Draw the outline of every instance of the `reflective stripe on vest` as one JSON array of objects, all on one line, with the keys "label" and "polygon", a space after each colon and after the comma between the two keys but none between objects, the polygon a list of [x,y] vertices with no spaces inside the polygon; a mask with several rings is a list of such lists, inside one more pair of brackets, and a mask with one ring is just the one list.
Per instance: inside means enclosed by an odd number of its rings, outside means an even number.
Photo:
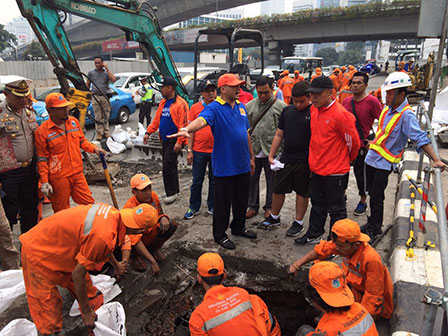
[{"label": "reflective stripe on vest", "polygon": [[252,305],[250,301],[249,300],[244,302],[230,310],[211,319],[205,322],[202,328],[202,330],[206,332],[227,322],[238,316],[244,312],[250,309],[252,309]]},{"label": "reflective stripe on vest", "polygon": [[367,313],[367,314],[358,324],[340,334],[343,336],[358,336],[365,335],[369,330],[372,326],[374,322],[372,317],[371,315]]},{"label": "reflective stripe on vest", "polygon": [[397,125],[403,114],[407,110],[413,110],[409,105],[406,105],[401,112],[395,113],[384,128],[384,121],[389,109],[387,105],[382,112],[379,119],[379,126],[374,139],[369,148],[375,151],[382,157],[388,161],[392,163],[396,163],[400,162],[404,149],[400,153],[396,155],[392,154],[389,150],[385,145],[385,143],[391,132],[395,127]]},{"label": "reflective stripe on vest", "polygon": [[94,218],[97,212],[101,205],[102,204],[95,204],[93,205],[92,205],[90,209],[89,209],[85,219],[84,226],[83,234],[86,235],[87,235],[91,232],[93,225]]},{"label": "reflective stripe on vest", "polygon": [[345,258],[343,258],[343,263],[347,268],[349,271],[350,272],[356,275],[357,276],[362,278],[362,275],[358,272],[352,269],[347,259]]}]

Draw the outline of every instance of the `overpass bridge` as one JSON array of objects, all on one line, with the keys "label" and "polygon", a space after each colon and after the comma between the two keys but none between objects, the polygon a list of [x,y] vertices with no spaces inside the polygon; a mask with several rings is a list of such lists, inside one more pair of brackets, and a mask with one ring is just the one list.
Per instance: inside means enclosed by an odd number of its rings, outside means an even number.
[{"label": "overpass bridge", "polygon": [[[268,52],[267,59],[268,63],[274,63],[280,60],[280,55],[293,55],[293,44],[317,43],[351,41],[383,40],[402,39],[416,39],[417,35],[420,6],[418,1],[398,1],[391,4],[378,3],[342,8],[335,8],[304,11],[281,15],[276,15],[269,17],[258,17],[226,22],[210,25],[206,28],[216,29],[232,27],[253,28],[261,30],[264,34]],[[194,41],[190,36],[195,36],[200,28],[194,28],[169,31],[165,33],[165,37],[171,50],[188,51],[194,50]],[[224,37],[217,35],[209,35],[207,39],[199,42],[199,50],[227,48],[228,42]],[[251,46],[250,42],[241,40],[239,45]]]}]

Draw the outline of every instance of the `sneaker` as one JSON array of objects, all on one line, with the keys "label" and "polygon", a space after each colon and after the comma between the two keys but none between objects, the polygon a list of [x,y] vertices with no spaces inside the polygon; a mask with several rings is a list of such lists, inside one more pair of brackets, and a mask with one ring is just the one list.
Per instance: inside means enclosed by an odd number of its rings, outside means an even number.
[{"label": "sneaker", "polygon": [[279,217],[276,219],[273,218],[272,215],[269,215],[265,220],[260,223],[259,226],[262,227],[266,229],[272,227],[279,226],[281,223],[281,218]]},{"label": "sneaker", "polygon": [[305,234],[305,235],[301,237],[294,240],[295,244],[298,245],[313,244],[317,244],[320,242],[321,238],[321,236],[315,237],[310,237]]},{"label": "sneaker", "polygon": [[184,219],[192,219],[195,215],[199,213],[199,210],[196,210],[189,208],[185,214],[184,217]]},{"label": "sneaker", "polygon": [[173,194],[175,195],[168,196],[163,199],[164,203],[168,204],[172,203],[177,200],[178,195],[177,194]]},{"label": "sneaker", "polygon": [[303,225],[298,223],[297,221],[293,221],[293,222],[290,228],[286,231],[286,235],[292,237],[298,236],[304,229]]},{"label": "sneaker", "polygon": [[241,231],[231,231],[232,235],[234,235],[243,237],[251,239],[253,239],[257,238],[257,234],[255,232],[245,229]]},{"label": "sneaker", "polygon": [[354,211],[354,215],[359,216],[365,214],[367,208],[367,204],[365,203],[359,202],[355,210]]},{"label": "sneaker", "polygon": [[213,215],[214,211],[213,207],[212,209],[208,209],[207,212],[209,215]]}]

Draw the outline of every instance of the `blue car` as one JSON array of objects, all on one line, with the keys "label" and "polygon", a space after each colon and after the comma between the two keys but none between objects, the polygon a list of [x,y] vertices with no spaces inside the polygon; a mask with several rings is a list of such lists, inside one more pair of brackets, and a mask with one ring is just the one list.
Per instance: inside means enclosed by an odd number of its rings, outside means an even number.
[{"label": "blue car", "polygon": [[[112,84],[110,85],[111,93],[110,95],[111,111],[109,120],[119,123],[125,123],[129,120],[129,116],[136,111],[136,105],[131,93],[125,92],[117,88]],[[47,95],[53,92],[60,92],[60,87],[55,87],[44,92],[36,97],[37,102],[33,102],[33,107],[36,112],[38,125],[40,125],[50,117],[45,107],[45,99]],[[86,112],[94,118],[94,114],[92,104],[89,105]],[[94,121],[86,115],[86,125],[93,125]]]}]

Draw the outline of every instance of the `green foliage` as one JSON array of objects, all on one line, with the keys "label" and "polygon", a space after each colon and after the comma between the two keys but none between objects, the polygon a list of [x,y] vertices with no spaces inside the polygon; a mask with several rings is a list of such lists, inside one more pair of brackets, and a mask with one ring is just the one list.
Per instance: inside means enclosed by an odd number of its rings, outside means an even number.
[{"label": "green foliage", "polygon": [[349,49],[345,51],[340,53],[338,63],[341,64],[354,64],[363,63],[364,59],[364,58],[361,51],[359,50],[353,49]]},{"label": "green foliage", "polygon": [[0,23],[0,52],[3,51],[8,48],[13,47],[14,44],[16,43],[17,39],[15,36],[4,29],[4,25],[1,25]]},{"label": "green foliage", "polygon": [[359,41],[351,41],[353,42],[348,42],[345,49],[348,50],[358,50],[360,51],[364,50],[364,44],[366,43]]},{"label": "green foliage", "polygon": [[323,59],[323,65],[326,66],[334,64],[336,64],[338,60],[339,56],[335,49],[333,48],[322,48],[317,51],[315,55],[317,57],[322,57]]},{"label": "green foliage", "polygon": [[48,58],[45,52],[40,43],[36,41],[32,41],[25,49],[23,53],[22,57],[25,61],[30,59],[30,56],[33,60],[40,59],[46,59]]}]

